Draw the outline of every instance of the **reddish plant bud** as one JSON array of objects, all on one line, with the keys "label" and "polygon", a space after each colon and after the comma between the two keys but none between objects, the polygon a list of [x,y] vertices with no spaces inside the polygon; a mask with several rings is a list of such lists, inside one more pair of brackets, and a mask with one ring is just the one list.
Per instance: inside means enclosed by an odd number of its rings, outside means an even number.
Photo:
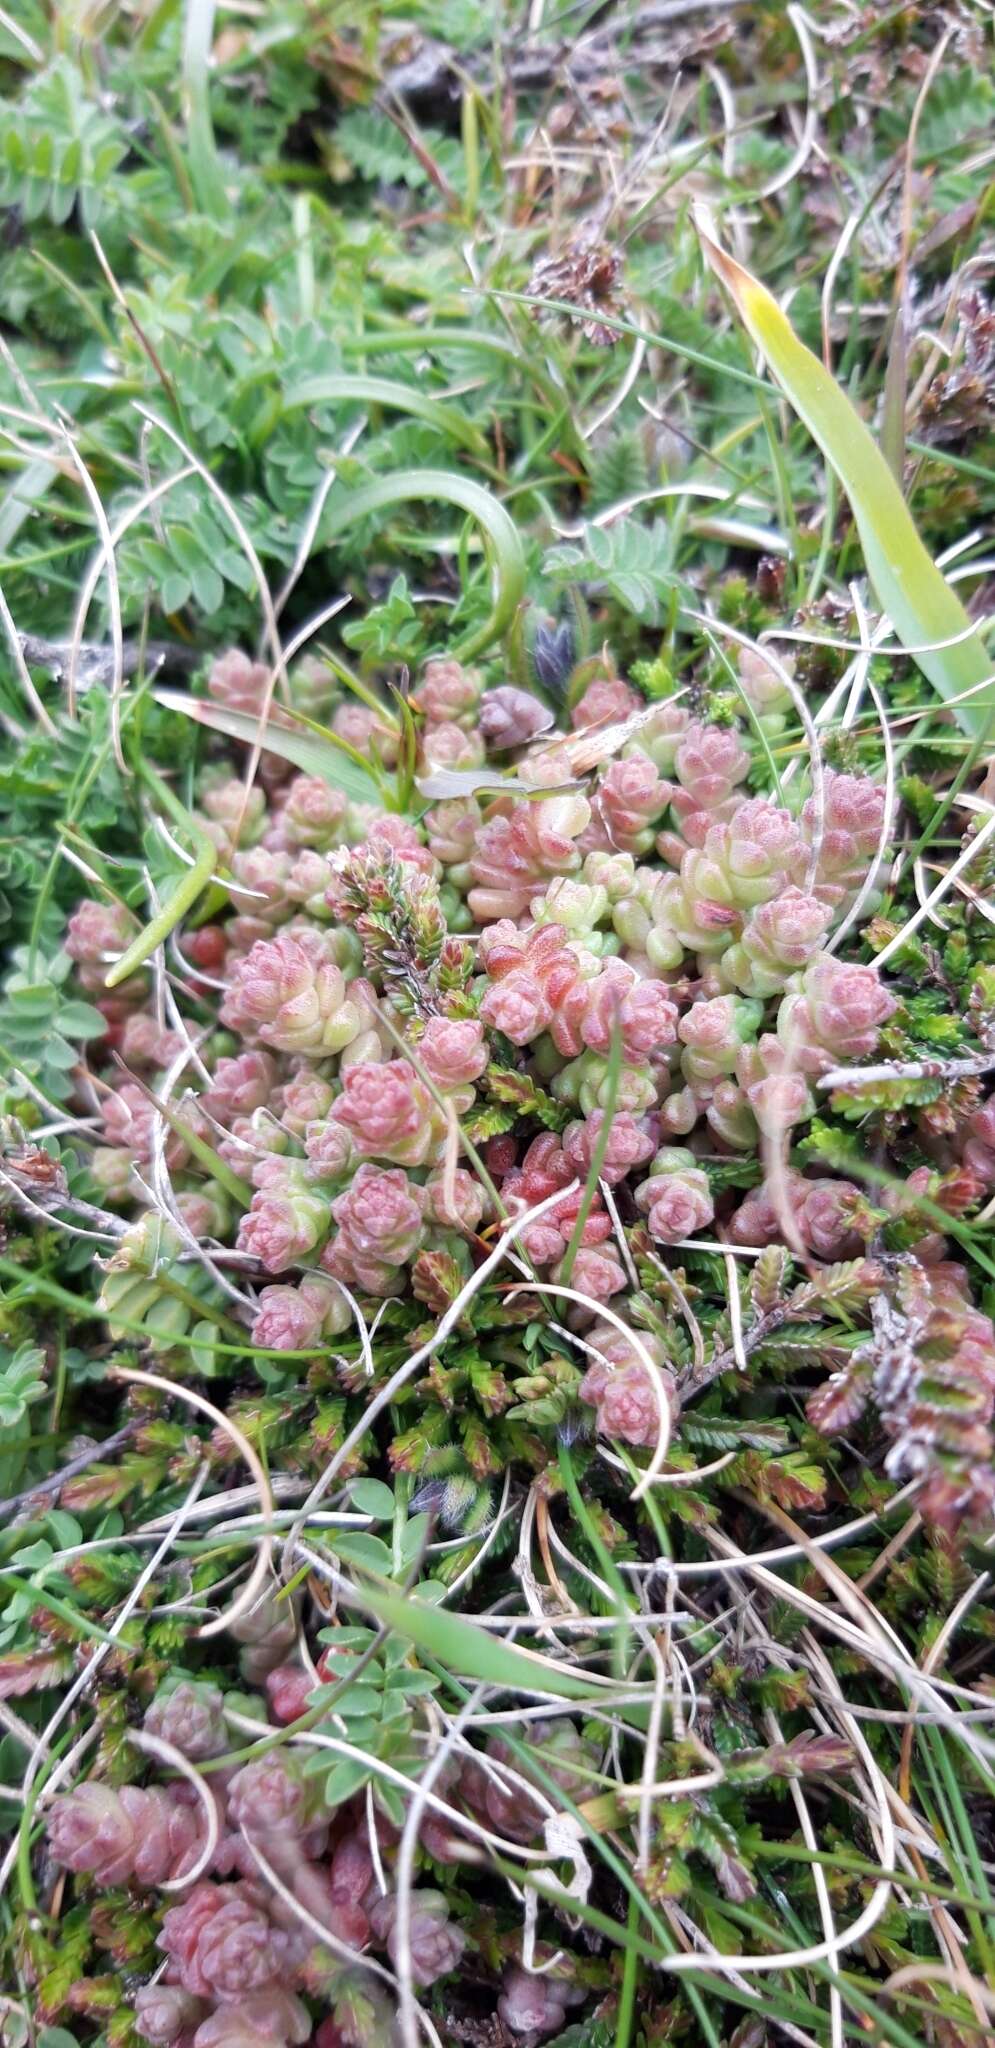
[{"label": "reddish plant bud", "polygon": [[807,1185],[803,1176],[787,1168],[780,1185],[781,1201],[774,1200],[775,1191],[766,1180],[747,1193],[729,1220],[728,1233],[733,1244],[762,1247],[780,1241],[786,1233],[780,1217],[793,1218],[803,1202]]},{"label": "reddish plant bud", "polygon": [[[610,1120],[606,1147],[600,1169],[600,1177],[613,1187],[625,1178],[633,1168],[643,1165],[654,1155],[655,1141],[645,1118],[638,1118],[626,1111],[619,1111]],[[588,1173],[603,1130],[605,1112],[596,1108],[586,1120],[569,1125],[563,1137],[563,1151],[574,1173],[583,1181]]]},{"label": "reddish plant bud", "polygon": [[762,1018],[762,1008],[758,1002],[747,1002],[730,994],[695,1002],[678,1023],[678,1034],[686,1049],[681,1058],[682,1072],[693,1087],[701,1087],[734,1072],[743,1045],[751,1040]]},{"label": "reddish plant bud", "polygon": [[366,831],[366,848],[377,853],[391,851],[397,860],[433,878],[437,873],[437,865],[414,826],[395,814],[380,814],[370,818]]},{"label": "reddish plant bud", "polygon": [[208,1881],[196,1884],[181,1904],[166,1911],[158,1943],[174,1965],[182,1988],[200,1997],[232,1999],[279,1983],[287,1940],[276,1932],[256,1901],[255,1888],[239,1883],[224,1886]]},{"label": "reddish plant bud", "polygon": [[155,1017],[143,1010],[125,1017],[120,1043],[121,1056],[129,1067],[166,1068],[179,1050],[182,1042],[179,1033],[163,1028]]},{"label": "reddish plant bud", "polygon": [[283,1989],[271,1989],[224,2002],[198,2027],[191,2048],[290,2048],[307,2040],[311,2030],[310,2016],[300,1999]]},{"label": "reddish plant bud", "polygon": [[220,1011],[221,1021],[238,1030],[255,1032],[266,1044],[281,1051],[322,1057],[342,1050],[368,1025],[366,1006],[347,990],[342,972],[326,955],[319,933],[307,942],[284,932],[254,944],[246,959],[235,962],[230,988]]},{"label": "reddish plant bud", "polygon": [[438,1087],[444,1091],[476,1081],[484,1072],[489,1061],[482,1024],[476,1019],[452,1019],[435,1016],[428,1021],[417,1047],[418,1057]]},{"label": "reddish plant bud", "polygon": [[596,1427],[599,1433],[620,1439],[636,1447],[655,1448],[663,1431],[668,1430],[671,1413],[675,1411],[676,1402],[671,1375],[664,1371],[652,1376],[638,1356],[634,1362],[608,1372],[597,1364],[585,1375],[579,1390],[581,1399],[589,1401],[596,1407]]},{"label": "reddish plant bud", "polygon": [[624,722],[643,707],[643,700],[631,686],[619,678],[599,678],[590,684],[571,711],[571,724],[578,730]]},{"label": "reddish plant bud", "polygon": [[496,1181],[501,1182],[515,1167],[517,1155],[517,1143],[512,1135],[502,1135],[488,1141],[484,1149],[484,1158],[488,1171]]},{"label": "reddish plant bud", "polygon": [[692,723],[684,703],[664,700],[655,708],[651,718],[639,730],[638,739],[633,744],[651,757],[661,775],[669,777],[674,773],[677,748]]},{"label": "reddish plant bud", "polygon": [[206,973],[218,972],[224,965],[227,953],[227,936],[223,927],[216,925],[206,925],[186,936],[184,942],[186,954],[190,961]]},{"label": "reddish plant bud", "polygon": [[740,943],[724,956],[723,972],[747,994],[761,997],[781,992],[790,974],[803,968],[821,948],[832,914],[824,902],[791,885],[774,898],[754,909],[745,925]]},{"label": "reddish plant bud", "polygon": [[235,851],[231,860],[232,883],[229,887],[230,900],[245,920],[260,922],[269,930],[286,917],[292,907],[289,886],[292,862],[289,852],[263,846]]},{"label": "reddish plant bud", "polygon": [[636,1192],[637,1205],[646,1213],[650,1232],[659,1242],[677,1244],[686,1238],[698,1235],[713,1221],[714,1209],[707,1174],[695,1162],[692,1154],[673,1147],[658,1154],[653,1175]]},{"label": "reddish plant bud", "polygon": [[203,1098],[205,1106],[218,1121],[228,1124],[235,1115],[246,1116],[269,1103],[276,1087],[276,1067],[271,1055],[261,1050],[250,1050],[233,1057],[222,1056],[217,1061],[210,1085]]},{"label": "reddish plant bud", "polygon": [[280,1113],[283,1124],[296,1138],[303,1138],[309,1125],[323,1122],[328,1117],[335,1095],[332,1085],[325,1077],[304,1066],[286,1081],[281,1092]]},{"label": "reddish plant bud", "polygon": [[217,1181],[199,1184],[194,1188],[178,1190],[176,1194],[177,1211],[189,1234],[200,1241],[210,1238],[220,1239],[227,1228],[230,1213],[227,1194]]},{"label": "reddish plant bud", "polygon": [[91,1778],[53,1802],[48,1821],[49,1846],[55,1861],[79,1874],[89,1874],[101,1887],[124,1883],[133,1878],[144,1885],[155,1885],[180,1874],[194,1861],[200,1829],[197,1816],[163,1789],[125,1786],[120,1792]]},{"label": "reddish plant bud", "polygon": [[462,889],[468,885],[470,877],[469,865],[482,823],[481,807],[474,797],[446,800],[436,805],[424,818],[429,850],[434,858],[449,872],[447,878],[453,885]]},{"label": "reddish plant bud", "polygon": [[471,1234],[478,1230],[483,1219],[486,1205],[485,1193],[478,1180],[466,1169],[457,1167],[451,1175],[441,1173],[431,1176],[426,1184],[429,1215],[433,1221],[443,1227]]},{"label": "reddish plant bud", "polygon": [[271,1715],[279,1725],[288,1725],[301,1717],[307,1710],[314,1683],[309,1673],[301,1666],[281,1663],[265,1675],[264,1686]]},{"label": "reddish plant bud", "polygon": [[278,1273],[303,1260],[317,1248],[327,1231],[330,1211],[327,1201],[301,1181],[295,1162],[275,1160],[268,1184],[260,1188],[254,1196],[249,1211],[240,1218],[237,1240],[238,1249],[248,1252],[270,1272]]},{"label": "reddish plant bud", "polygon": [[480,705],[479,728],[489,751],[498,752],[521,746],[550,729],[554,721],[552,712],[535,697],[513,686],[501,686],[485,693]]},{"label": "reddish plant bud", "polygon": [[327,2018],[317,2027],[314,2037],[314,2048],[355,2048],[355,2035],[351,2032],[345,2033],[333,2018]]},{"label": "reddish plant bud", "polygon": [[306,1801],[304,1785],[287,1762],[278,1756],[259,1757],[237,1770],[229,1783],[227,1795],[229,1820],[234,1828],[265,1837],[281,1835],[297,1839],[303,1833]]},{"label": "reddish plant bud", "polygon": [[438,1150],[441,1135],[438,1110],[411,1063],[404,1059],[395,1059],[379,1065],[361,1064],[348,1069],[343,1093],[333,1106],[332,1118],[347,1128],[359,1157],[382,1160],[411,1167],[423,1166]]},{"label": "reddish plant bud", "polygon": [[321,1262],[329,1273],[372,1294],[387,1295],[397,1286],[398,1269],[415,1254],[424,1233],[425,1190],[412,1184],[401,1169],[382,1170],[366,1163],[359,1168],[350,1187],[331,1206],[338,1228],[337,1236],[326,1246]]},{"label": "reddish plant bud", "polygon": [[258,714],[263,709],[269,678],[269,671],[265,663],[252,661],[241,649],[231,649],[213,661],[208,674],[208,692],[213,699],[231,709],[248,714]]},{"label": "reddish plant bud", "polygon": [[590,805],[579,794],[567,794],[514,805],[482,826],[471,868],[475,886],[467,898],[471,914],[481,923],[524,915],[537,884],[558,874],[576,872],[581,863],[581,854],[575,843],[590,821]]},{"label": "reddish plant bud", "polygon": [[875,966],[849,965],[825,954],[817,956],[806,968],[798,992],[785,997],[778,1014],[777,1035],[792,1062],[807,1074],[818,1075],[841,1061],[868,1058],[876,1049],[881,1026],[890,1018],[897,1006],[896,998],[882,984]]},{"label": "reddish plant bud", "polygon": [[258,841],[268,823],[265,792],[257,788],[247,792],[241,780],[231,777],[223,780],[207,782],[200,789],[200,807],[207,820],[207,831],[226,861],[238,847],[250,847]]},{"label": "reddish plant bud", "polygon": [[785,1072],[764,1075],[744,1086],[744,1093],[761,1132],[771,1138],[779,1138],[798,1122],[802,1121],[812,1113],[812,1099],[803,1075]]},{"label": "reddish plant bud", "polygon": [[161,1982],[140,1987],[135,1996],[134,2019],[136,2033],[161,2048],[168,2048],[185,2033],[189,2034],[204,2015],[204,2007],[201,2001],[180,1987]]},{"label": "reddish plant bud", "polygon": [[790,710],[793,698],[782,677],[769,659],[765,658],[761,650],[747,647],[739,650],[737,658],[742,691],[748,702],[762,719]]},{"label": "reddish plant bud", "polygon": [[[628,1285],[625,1272],[613,1248],[607,1244],[599,1248],[582,1245],[575,1257],[568,1283],[592,1304],[592,1313],[595,1304],[608,1300]],[[554,1282],[567,1282],[560,1265],[553,1267],[552,1278]]]},{"label": "reddish plant bud", "polygon": [[243,1676],[255,1683],[282,1662],[297,1640],[297,1623],[292,1601],[277,1599],[275,1590],[264,1593],[247,1613],[241,1614],[229,1625],[229,1633],[247,1647],[242,1651],[241,1660]]},{"label": "reddish plant bud", "polygon": [[834,1260],[858,1256],[872,1223],[865,1227],[862,1216],[863,1202],[859,1189],[851,1182],[824,1178],[811,1181],[789,1168],[776,1186],[767,1179],[746,1195],[727,1225],[731,1241],[737,1244],[759,1246],[784,1241],[790,1234],[820,1258]]},{"label": "reddish plant bud", "polygon": [[527,1045],[549,1028],[553,1017],[552,1007],[540,983],[527,970],[509,973],[486,991],[480,1006],[480,1016],[483,1023],[502,1033],[517,1045]]},{"label": "reddish plant bud", "polygon": [[463,770],[480,766],[484,758],[484,744],[479,735],[465,730],[458,724],[451,722],[427,725],[421,737],[421,756],[425,772],[430,774],[448,770]]},{"label": "reddish plant bud", "polygon": [[389,767],[395,765],[399,755],[399,740],[397,731],[387,721],[385,716],[360,703],[351,700],[336,708],[331,722],[334,733],[358,752],[368,757],[375,752],[384,765]]},{"label": "reddish plant bud", "polygon": [[324,848],[341,843],[348,805],[345,794],[318,776],[299,775],[291,782],[281,809],[281,824],[286,842],[293,846],[305,848]]},{"label": "reddish plant bud", "polygon": [[819,1258],[833,1261],[852,1258],[860,1253],[873,1226],[870,1220],[861,1228],[860,1218],[867,1206],[860,1189],[853,1182],[821,1179],[809,1184],[798,1219],[802,1239]]},{"label": "reddish plant bud", "polygon": [[183,1681],[171,1691],[157,1697],[146,1711],[143,1725],[147,1732],[169,1743],[193,1762],[221,1754],[228,1742],[223,1696],[219,1688],[207,1681]]},{"label": "reddish plant bud", "polygon": [[585,1989],[548,1973],[534,1974],[514,1963],[506,1969],[497,2006],[497,2015],[513,2034],[549,2034],[562,2030],[566,2022],[568,2006],[583,2002],[586,1995]]},{"label": "reddish plant bud", "polygon": [[623,1060],[635,1066],[647,1056],[659,1054],[675,1042],[678,1012],[663,982],[639,979],[632,968],[617,960],[609,960],[600,974],[585,986],[585,1000],[581,1030],[583,1042],[593,1051],[606,1055],[610,1052],[616,1030],[620,1034]]},{"label": "reddish plant bud", "polygon": [[699,1106],[694,1093],[690,1087],[673,1090],[666,1098],[660,1107],[658,1118],[661,1136],[668,1138],[680,1138],[690,1134],[698,1120]]},{"label": "reddish plant bud", "polygon": [[123,905],[84,899],[70,916],[63,944],[64,950],[77,964],[109,968],[117,960],[137,934],[138,926],[130,911]]},{"label": "reddish plant bud", "polygon": [[631,756],[613,761],[605,770],[594,800],[595,818],[600,822],[609,848],[634,855],[645,853],[652,847],[655,824],[666,809],[672,794],[671,786],[660,778],[653,762],[645,753],[636,750]]},{"label": "reddish plant bud", "polygon": [[330,1865],[330,1882],[332,1898],[338,1901],[361,1906],[374,1880],[375,1872],[368,1834],[365,1830],[351,1833],[343,1837],[336,1846]]},{"label": "reddish plant bud", "polygon": [[421,682],[412,694],[410,701],[426,720],[435,723],[458,721],[472,717],[481,694],[482,679],[479,673],[450,658],[433,658],[426,663]]},{"label": "reddish plant bud", "polygon": [[[816,893],[830,908],[838,908],[863,883],[870,864],[880,846],[886,806],[886,791],[865,776],[838,773],[827,769],[823,779],[823,829],[819,852]],[[819,827],[819,807],[813,794],[804,805],[800,822],[808,843],[814,847]]]},{"label": "reddish plant bud", "polygon": [[107,1143],[112,1148],[127,1148],[135,1159],[144,1162],[151,1160],[158,1112],[155,1104],[138,1084],[126,1082],[102,1098],[101,1111]]},{"label": "reddish plant bud", "polygon": [[674,756],[675,771],[681,784],[698,810],[712,811],[728,799],[735,787],[744,780],[750,765],[749,755],[735,729],[693,722],[678,740]]},{"label": "reddish plant bud", "polygon": [[973,1112],[968,1122],[968,1136],[964,1146],[963,1161],[965,1167],[986,1189],[995,1184],[995,1095]]},{"label": "reddish plant bud", "polygon": [[[350,1131],[332,1115],[325,1120],[307,1124],[304,1134],[305,1151],[308,1163],[307,1179],[318,1182],[343,1182],[355,1164],[355,1149]],[[371,1071],[359,1065],[353,1071]],[[378,1066],[373,1071],[383,1071]]]},{"label": "reddish plant bud", "polygon": [[[447,1901],[439,1892],[417,1890],[411,1893],[408,1938],[408,1954],[412,1977],[417,1988],[424,1989],[452,1971],[462,1956],[466,1941],[462,1931],[449,1920]],[[396,1965],[398,1953],[397,1906],[395,1895],[388,1894],[374,1905],[370,1917],[374,1933],[378,1940],[385,1943],[390,1961]]]}]

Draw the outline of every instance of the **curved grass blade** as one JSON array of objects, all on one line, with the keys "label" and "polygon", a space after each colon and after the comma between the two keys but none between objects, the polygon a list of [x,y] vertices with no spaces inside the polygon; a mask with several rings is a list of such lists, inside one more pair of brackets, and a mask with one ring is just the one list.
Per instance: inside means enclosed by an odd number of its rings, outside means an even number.
[{"label": "curved grass blade", "polygon": [[419,472],[397,472],[377,477],[344,498],[342,503],[325,514],[325,534],[331,536],[384,507],[412,501],[451,503],[469,514],[481,527],[490,546],[494,573],[494,595],[492,611],[483,625],[446,650],[454,658],[469,659],[483,652],[509,630],[525,592],[526,566],[521,540],[513,520],[498,499],[473,479],[445,471],[427,470]]},{"label": "curved grass blade", "polygon": [[707,260],[730,294],[740,318],[796,412],[835,473],[850,502],[872,587],[901,644],[910,649],[932,647],[911,657],[950,708],[962,730],[973,737],[986,731],[995,715],[995,666],[960,602],[925,548],[887,461],[849,399],[815,355],[801,341],[770,292],[717,243],[710,215],[698,208],[695,221]]},{"label": "curved grass blade", "polygon": [[339,401],[381,406],[415,416],[436,429],[450,441],[479,456],[487,454],[486,438],[462,413],[425,393],[393,380],[362,375],[328,373],[307,378],[283,394],[283,411],[287,413],[313,405]]},{"label": "curved grass blade", "polygon": [[341,346],[346,356],[407,353],[430,354],[434,351],[458,350],[490,355],[503,364],[518,370],[523,378],[530,379],[557,411],[566,405],[566,391],[551,374],[545,364],[508,336],[455,326],[421,327],[408,325],[374,330],[342,337]]}]

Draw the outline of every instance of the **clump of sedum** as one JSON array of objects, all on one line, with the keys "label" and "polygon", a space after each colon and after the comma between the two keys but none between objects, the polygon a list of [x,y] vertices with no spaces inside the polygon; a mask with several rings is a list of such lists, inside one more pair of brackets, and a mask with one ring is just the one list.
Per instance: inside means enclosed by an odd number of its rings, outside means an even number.
[{"label": "clump of sedum", "polygon": [[[349,1564],[446,1602],[469,1586],[492,1543],[486,1604],[504,1599],[501,1558],[522,1532],[518,1576],[540,1631],[616,1595],[619,1564],[655,1609],[660,1536],[699,1560],[715,1508],[693,1481],[705,1462],[742,1510],[825,1508],[837,1440],[894,1485],[911,1482],[935,1540],[991,1515],[995,1339],[948,1238],[995,1188],[995,1100],[967,1082],[943,1115],[920,1095],[902,1118],[911,990],[873,962],[879,887],[849,916],[896,828],[879,778],[851,767],[770,783],[767,743],[789,729],[792,698],[744,654],[742,717],[645,699],[605,666],[561,716],[504,677],[430,660],[407,700],[418,748],[408,812],[359,802],[274,757],[246,801],[241,757],[211,760],[198,789],[226,900],[180,936],[175,999],[143,968],[108,997],[103,978],[137,928],[115,901],[82,901],[65,940],[80,986],[107,1018],[87,1082],[96,1128],[91,1171],[119,1239],[104,1267],[102,1305],[115,1334],[143,1332],[157,1367],[183,1381],[251,1358],[229,1409],[302,1501],[313,1484],[349,1522],[349,1485],[372,1472],[389,1541],[315,1552],[323,1531],[294,1525],[280,1586],[232,1623],[240,1663],[164,1673],[143,1718],[154,1762],[122,1772],[120,1744],[48,1805],[47,1849],[87,1901],[114,1886],[151,1909],[160,1970],[133,1988],[136,2035],[163,2048],[275,2048],[306,2039],[354,2048],[383,2040],[383,1979],[423,1998],[467,1975],[505,2041],[550,2038],[609,1993],[609,1972],[569,1917],[550,1922],[555,1949],[478,1902],[474,1878],[490,1854],[569,1856],[577,1809],[632,1846],[641,1762],[614,1805],[615,1734],[576,1710],[518,1729],[463,1732],[429,1701],[439,1677],[407,1649],[392,1692],[378,1637],[345,1627]],[[664,1715],[639,1837],[640,1867],[656,1902],[687,1898],[698,1856],[728,1902],[751,1900],[759,1884],[722,1794],[654,1804],[653,1776],[713,1784],[701,1762],[715,1726],[726,1758],[766,1755],[773,1691],[753,1736],[714,1699],[739,1681],[722,1659],[701,1734]],[[389,769],[401,754],[392,713],[343,700],[331,728]],[[234,650],[214,662],[207,689],[224,706],[258,712],[266,671]],[[781,1745],[776,1770],[840,1769],[851,1751],[808,1730]],[[402,1843],[408,1796],[445,1738],[435,1790]],[[359,1732],[342,1757],[381,1756],[395,1776],[328,1760],[354,1715]],[[158,1451],[181,1483],[195,1472],[180,1429]],[[159,1438],[139,1405],[135,1456],[153,1459]],[[453,795],[419,799],[418,778],[453,773]],[[482,1266],[509,1229],[515,1241],[482,1290]],[[335,1654],[314,1640],[342,1596]],[[759,1362],[786,1383],[774,1406],[760,1390]],[[646,1474],[660,1482],[651,1519],[637,1506]],[[238,1452],[218,1429],[209,1456],[231,1466]],[[581,1645],[585,1666],[613,1649],[597,1634]],[[78,1505],[101,1498],[93,1476],[79,1482]]]}]

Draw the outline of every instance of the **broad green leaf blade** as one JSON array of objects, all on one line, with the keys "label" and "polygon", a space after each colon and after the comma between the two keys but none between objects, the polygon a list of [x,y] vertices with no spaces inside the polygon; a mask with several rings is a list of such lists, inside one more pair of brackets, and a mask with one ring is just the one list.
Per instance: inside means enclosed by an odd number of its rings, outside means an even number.
[{"label": "broad green leaf blade", "polygon": [[770,292],[717,243],[709,215],[698,208],[696,224],[708,262],[730,294],[745,327],[800,418],[836,474],[850,502],[872,587],[900,642],[910,651],[930,646],[933,651],[913,653],[914,659],[969,736],[984,735],[995,714],[995,666],[960,602],[927,552],[886,459],[849,399],[815,355],[800,340]]},{"label": "broad green leaf blade", "polygon": [[310,732],[284,723],[278,709],[272,710],[260,734],[258,718],[170,689],[156,691],[156,701],[173,711],[182,713],[205,726],[251,746],[258,740],[263,749],[287,760],[307,774],[319,777],[341,789],[354,801],[369,803],[379,795],[375,779],[331,739],[323,739]]}]

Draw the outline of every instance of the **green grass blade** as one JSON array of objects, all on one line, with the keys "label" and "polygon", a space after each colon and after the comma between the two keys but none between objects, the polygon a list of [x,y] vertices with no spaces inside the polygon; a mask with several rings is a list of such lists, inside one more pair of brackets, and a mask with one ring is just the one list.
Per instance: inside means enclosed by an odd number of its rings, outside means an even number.
[{"label": "green grass blade", "polygon": [[445,471],[396,472],[378,477],[350,494],[338,506],[326,513],[324,530],[328,537],[374,512],[404,502],[441,502],[455,505],[471,516],[483,530],[490,547],[494,573],[494,596],[491,614],[481,627],[447,649],[449,656],[466,660],[479,655],[508,632],[525,593],[526,565],[522,544],[516,526],[500,501],[473,479]]},{"label": "green grass blade", "polygon": [[171,711],[180,712],[206,727],[251,746],[258,742],[262,749],[288,761],[306,774],[319,777],[341,789],[354,801],[366,803],[376,800],[379,794],[375,779],[361,767],[351,751],[347,752],[331,738],[323,739],[304,729],[296,729],[281,722],[279,711],[271,712],[261,731],[257,717],[185,695],[182,691],[163,689],[156,692],[156,701]]},{"label": "green grass blade", "polygon": [[[554,413],[565,407],[565,390],[550,372],[544,359],[539,359],[517,340],[502,334],[455,326],[417,326],[410,323],[341,337],[341,348],[347,357],[405,353],[428,355],[435,351],[451,350],[492,356],[505,371],[513,371],[543,393]],[[574,452],[580,451],[586,459],[589,452],[567,416],[567,437]]]},{"label": "green grass blade", "polygon": [[885,457],[849,399],[815,355],[801,342],[770,292],[717,244],[708,217],[699,211],[697,227],[709,263],[730,294],[743,323],[796,412],[836,474],[850,502],[871,584],[902,645],[910,649],[947,641],[913,657],[969,736],[984,731],[995,712],[995,667],[977,633],[971,633],[968,615],[926,550]]},{"label": "green grass blade", "polygon": [[446,1669],[509,1691],[529,1693],[543,1692],[574,1701],[590,1701],[613,1690],[612,1682],[593,1674],[574,1674],[552,1660],[492,1637],[486,1630],[448,1610],[399,1592],[364,1575],[361,1585],[354,1588],[357,1599],[384,1624],[444,1665]]},{"label": "green grass blade", "polygon": [[435,428],[450,441],[478,455],[486,454],[486,437],[461,412],[426,394],[394,380],[356,374],[329,374],[309,377],[286,391],[283,398],[283,411],[287,413],[313,405],[339,401],[373,405],[408,413]]},{"label": "green grass blade", "polygon": [[198,205],[204,214],[217,221],[224,221],[229,215],[229,204],[216,145],[210,110],[209,68],[214,34],[215,0],[187,0],[184,23],[182,73],[187,126],[189,170]]},{"label": "green grass blade", "polygon": [[218,858],[217,847],[176,797],[171,789],[148,764],[143,764],[141,774],[178,827],[188,833],[195,850],[193,865],[184,872],[167,901],[105,976],[105,987],[110,990],[122,984],[148,960],[192,907],[207,886]]}]

